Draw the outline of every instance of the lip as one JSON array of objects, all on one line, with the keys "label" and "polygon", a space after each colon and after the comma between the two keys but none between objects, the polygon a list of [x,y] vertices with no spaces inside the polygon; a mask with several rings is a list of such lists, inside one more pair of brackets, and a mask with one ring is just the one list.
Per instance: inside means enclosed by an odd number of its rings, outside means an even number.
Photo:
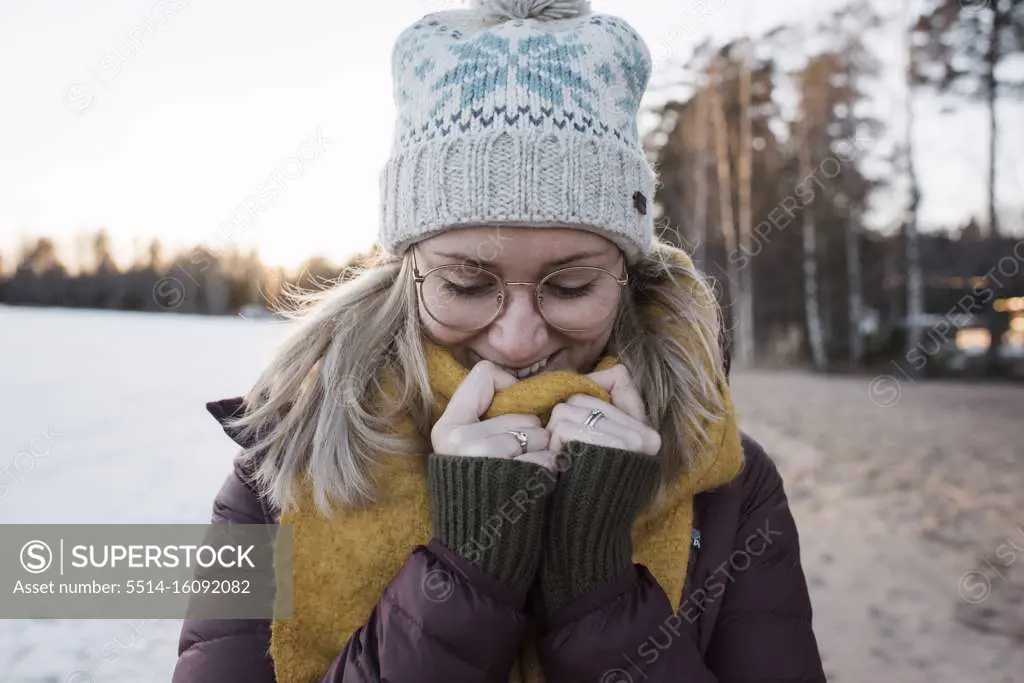
[{"label": "lip", "polygon": [[[536,373],[530,377],[558,368],[553,367],[555,361],[559,360],[564,349],[560,349],[551,354],[521,366],[525,368],[546,359],[547,363],[546,367],[540,373]],[[469,353],[471,362],[474,364],[482,360],[490,360],[484,358],[474,351],[470,349]],[[502,367],[510,367],[496,361],[490,361]]]}]

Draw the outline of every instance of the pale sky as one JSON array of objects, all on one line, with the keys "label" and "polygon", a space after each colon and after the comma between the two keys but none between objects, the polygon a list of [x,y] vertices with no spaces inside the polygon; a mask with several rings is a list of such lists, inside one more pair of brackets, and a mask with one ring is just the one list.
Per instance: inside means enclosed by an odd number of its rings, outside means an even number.
[{"label": "pale sky", "polygon": [[[266,182],[277,186],[277,197],[253,224],[229,237],[244,244],[258,243],[263,260],[292,267],[313,252],[340,260],[373,244],[378,222],[378,173],[389,153],[392,130],[390,51],[398,33],[425,13],[462,4],[457,0],[378,0],[374,2],[233,0],[104,0],[95,4],[58,0],[2,0],[0,8],[0,220],[0,250],[9,251],[23,234],[51,234],[67,245],[74,234],[106,226],[123,256],[130,256],[133,242],[156,236],[175,246],[204,242],[219,246],[218,227]],[[617,14],[636,26],[655,56],[654,82],[668,82],[695,44],[709,33],[719,38],[762,31],[782,21],[814,20],[841,0],[683,0],[595,0],[595,11]],[[972,213],[984,216],[986,131],[980,111],[949,117],[925,116],[919,132],[920,168],[925,185],[924,222],[958,223]],[[1004,198],[1020,187],[1024,134],[1008,107],[1001,114],[1005,128],[1016,128],[1002,156]],[[897,102],[880,105],[891,119]],[[881,225],[892,218],[883,210],[876,219]],[[880,198],[892,214],[893,199]],[[898,36],[893,36],[888,49],[898,49]],[[305,159],[300,165],[286,160],[297,155]]]}]

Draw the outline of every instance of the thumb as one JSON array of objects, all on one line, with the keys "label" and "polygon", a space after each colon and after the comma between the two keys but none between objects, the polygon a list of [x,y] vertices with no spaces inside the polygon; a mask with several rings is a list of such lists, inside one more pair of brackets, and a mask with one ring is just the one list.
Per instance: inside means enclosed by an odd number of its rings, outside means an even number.
[{"label": "thumb", "polygon": [[440,421],[456,424],[467,424],[479,421],[479,417],[486,412],[492,401],[496,391],[510,387],[518,381],[514,376],[502,370],[490,361],[480,361],[472,369],[453,395]]}]

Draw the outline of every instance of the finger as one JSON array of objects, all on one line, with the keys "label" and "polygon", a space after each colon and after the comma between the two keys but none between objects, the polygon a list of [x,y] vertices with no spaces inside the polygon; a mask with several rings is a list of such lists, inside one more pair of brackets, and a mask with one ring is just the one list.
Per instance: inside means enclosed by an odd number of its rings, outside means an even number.
[{"label": "finger", "polygon": [[562,450],[569,441],[577,441],[589,444],[629,450],[621,439],[611,434],[594,432],[591,428],[563,421],[548,429],[550,433],[549,449],[557,453]]},{"label": "finger", "polygon": [[611,393],[611,403],[636,419],[646,423],[644,404],[639,392],[636,388],[628,371],[624,365],[619,364],[611,368],[586,375]]},{"label": "finger", "polygon": [[[540,418],[535,415],[529,415],[509,414],[471,424],[452,427],[446,438],[446,443],[450,443],[457,450],[461,444],[467,444],[506,434],[506,441],[515,439],[512,435],[508,434],[509,430],[514,430],[528,432],[535,430],[543,431]],[[516,453],[520,452],[517,445]],[[537,445],[536,449],[542,448]]]},{"label": "finger", "polygon": [[[622,425],[640,437],[640,444],[637,451],[652,455],[657,454],[661,447],[661,435],[644,421],[638,420],[606,402],[584,394],[575,394],[565,401],[568,406],[584,408],[589,416],[589,410],[596,409],[606,413],[606,419],[602,419],[593,425],[594,430],[601,431],[604,425],[609,419],[613,423]],[[616,433],[614,429],[604,429]]]},{"label": "finger", "polygon": [[479,361],[472,369],[456,390],[439,421],[452,424],[466,424],[477,422],[479,418],[489,407],[497,390],[508,388],[517,381],[514,376],[502,370],[490,361]]},{"label": "finger", "polygon": [[619,423],[609,415],[590,426],[583,423],[589,415],[592,407],[605,411],[613,408],[597,399],[593,399],[598,405],[584,407],[563,403],[556,405],[552,412],[552,418],[546,427],[549,431],[553,431],[560,423],[564,422],[574,426],[586,434],[606,434],[617,438],[625,445],[621,448],[637,452],[646,452],[646,442],[644,433],[639,430],[647,430],[647,428],[633,419],[618,411],[615,411],[627,420],[626,424]]},{"label": "finger", "polygon": [[541,421],[538,416],[525,414],[509,414],[482,421],[460,425],[443,423],[439,420],[432,429],[431,438],[433,447],[436,452],[456,455],[461,453],[461,449],[463,445],[483,440],[490,437],[506,433],[511,429],[521,430],[537,428],[541,428]]},{"label": "finger", "polygon": [[479,424],[480,433],[488,435],[500,433],[508,429],[528,429],[543,426],[539,416],[531,414],[507,414],[480,421],[477,425],[469,425],[468,428],[477,429]]},{"label": "finger", "polygon": [[[522,452],[518,439],[510,433],[506,432],[464,443],[458,450],[457,455],[476,457],[518,458],[527,455]],[[518,430],[527,435],[527,454],[531,451],[540,451],[548,448],[550,437],[548,431],[542,428]]]},{"label": "finger", "polygon": [[634,426],[639,423],[631,417],[619,411],[612,406],[598,399],[594,399],[585,405],[578,403],[573,403],[568,400],[564,402],[556,404],[552,410],[550,418],[545,427],[550,429],[554,424],[563,421],[577,424],[582,426],[589,427],[585,423],[593,409],[599,410],[606,415],[588,428],[599,431],[598,424],[608,424],[614,421],[623,426]]},{"label": "finger", "polygon": [[606,418],[624,425],[637,427],[646,426],[645,422],[638,420],[617,407],[609,403],[586,394],[574,394],[565,400],[565,405],[581,410],[585,420],[591,410],[597,409],[603,412]]}]

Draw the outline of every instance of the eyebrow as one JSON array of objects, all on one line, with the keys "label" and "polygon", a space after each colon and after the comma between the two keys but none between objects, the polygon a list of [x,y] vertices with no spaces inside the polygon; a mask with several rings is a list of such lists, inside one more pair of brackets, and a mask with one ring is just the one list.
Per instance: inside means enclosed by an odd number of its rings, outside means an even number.
[{"label": "eyebrow", "polygon": [[[547,261],[542,264],[542,269],[557,268],[578,261],[595,257],[606,256],[608,252],[591,251],[593,252],[582,252],[558,259],[551,260]],[[473,257],[466,254],[457,253],[435,252],[435,256],[459,260],[480,265],[493,265],[492,261],[484,260]]]}]

